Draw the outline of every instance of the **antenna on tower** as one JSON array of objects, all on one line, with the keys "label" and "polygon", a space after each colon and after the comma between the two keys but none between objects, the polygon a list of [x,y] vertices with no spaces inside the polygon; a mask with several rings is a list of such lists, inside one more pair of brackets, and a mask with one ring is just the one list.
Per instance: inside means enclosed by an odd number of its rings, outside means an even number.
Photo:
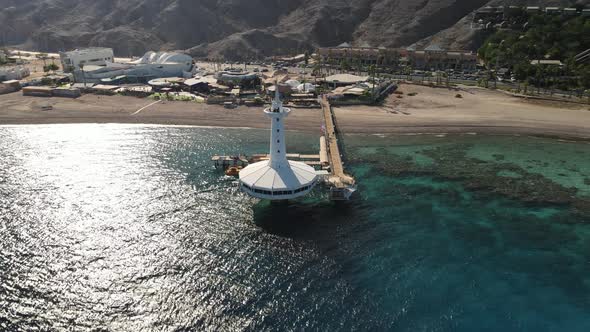
[{"label": "antenna on tower", "polygon": [[282,103],[280,99],[280,95],[279,91],[278,80],[275,80],[275,97],[272,103],[272,108],[273,112],[279,112],[281,111]]}]

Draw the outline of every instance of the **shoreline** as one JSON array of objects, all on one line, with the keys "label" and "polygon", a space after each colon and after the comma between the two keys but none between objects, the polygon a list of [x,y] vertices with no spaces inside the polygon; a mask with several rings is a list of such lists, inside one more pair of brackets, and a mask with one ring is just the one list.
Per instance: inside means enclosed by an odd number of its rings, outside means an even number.
[{"label": "shoreline", "polygon": [[[525,100],[498,92],[473,88],[463,92],[461,98],[456,98],[457,91],[405,84],[401,84],[399,90],[401,94],[393,94],[380,106],[335,106],[337,128],[343,134],[392,135],[421,134],[467,134],[472,133],[492,135],[519,135],[580,140],[590,140],[590,112],[586,106],[576,106]],[[235,109],[226,109],[222,106],[183,102],[164,102],[149,106],[154,101],[135,97],[84,95],[78,99],[58,98],[25,97],[19,92],[0,96],[0,125],[89,124],[125,124],[254,129],[268,129],[268,120],[259,107],[241,106]],[[287,120],[287,130],[319,134],[322,126],[321,110],[316,108],[297,108]],[[41,111],[42,106],[53,106],[51,111]]]},{"label": "shoreline", "polygon": [[[432,131],[432,127],[429,128],[431,131],[392,131],[385,133],[378,133],[363,131],[342,133],[346,136],[373,136],[383,138],[401,136],[435,136],[439,137],[456,136],[503,136],[528,137],[576,142],[586,142],[590,143],[590,136],[579,136],[568,134],[553,134],[539,133],[534,130],[529,131],[518,128],[522,130],[507,131],[499,130],[495,127],[478,127],[486,130],[477,131],[473,131],[473,127],[456,127],[451,130],[447,127],[439,127],[440,131]],[[268,130],[268,128],[240,127],[236,126],[220,126],[185,124],[142,123],[134,122],[47,122],[45,123],[18,123],[6,124],[0,123],[0,128],[12,128],[33,126],[72,125],[120,125],[148,127],[180,128],[219,129],[252,130]],[[288,129],[285,131],[290,132],[312,134],[312,131],[306,130],[292,130]],[[412,127],[403,127],[407,129]]]}]

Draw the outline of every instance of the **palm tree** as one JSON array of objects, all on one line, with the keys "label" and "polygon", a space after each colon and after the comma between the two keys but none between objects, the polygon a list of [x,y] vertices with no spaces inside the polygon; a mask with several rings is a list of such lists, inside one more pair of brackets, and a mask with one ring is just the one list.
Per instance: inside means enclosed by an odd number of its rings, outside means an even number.
[{"label": "palm tree", "polygon": [[369,76],[370,76],[373,83],[372,90],[372,98],[374,98],[375,94],[375,80],[376,70],[375,65],[370,65],[368,69]]},{"label": "palm tree", "polygon": [[340,70],[346,72],[350,70],[350,64],[349,64],[347,59],[346,58],[342,60],[340,64]]},{"label": "palm tree", "polygon": [[316,54],[315,59],[314,57],[313,73],[315,73],[315,76],[321,75],[322,71],[322,57],[320,54]]},{"label": "palm tree", "polygon": [[41,59],[43,62],[44,69],[47,66],[46,61],[48,54],[46,53],[41,53],[36,56]]},{"label": "palm tree", "polygon": [[407,76],[407,80],[410,80],[411,82],[412,75],[412,71],[413,73],[412,67],[411,65],[407,65],[405,68],[405,73]]},{"label": "palm tree", "polygon": [[84,86],[86,89],[86,81],[85,77],[84,64],[80,63],[79,66],[82,74]]},{"label": "palm tree", "polygon": [[327,74],[329,75],[331,74],[332,58],[332,52],[329,48],[326,60],[327,66]]},{"label": "palm tree", "polygon": [[542,81],[544,81],[544,72],[541,64],[539,62],[537,65],[536,78],[537,82],[537,94],[540,94],[541,84]]},{"label": "palm tree", "polygon": [[361,59],[360,54],[356,53],[354,59],[354,63],[356,66],[357,71],[358,69],[358,75],[361,75],[362,73],[362,63]]}]

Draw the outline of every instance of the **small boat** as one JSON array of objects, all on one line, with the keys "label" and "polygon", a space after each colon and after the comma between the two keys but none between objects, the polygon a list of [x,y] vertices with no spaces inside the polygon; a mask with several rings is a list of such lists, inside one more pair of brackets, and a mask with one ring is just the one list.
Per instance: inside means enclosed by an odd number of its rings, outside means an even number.
[{"label": "small boat", "polygon": [[346,201],[350,200],[352,195],[357,191],[357,187],[351,186],[353,187],[348,187],[340,188],[332,187],[330,190],[330,199],[333,201]]},{"label": "small boat", "polygon": [[211,158],[212,162],[213,161],[215,168],[220,168],[221,166],[224,170],[225,168],[233,166],[242,168],[248,165],[249,163],[246,157],[244,156],[220,156],[216,155]]},{"label": "small boat", "polygon": [[237,167],[233,166],[232,167],[228,167],[225,173],[228,176],[238,176],[241,169],[241,167]]}]

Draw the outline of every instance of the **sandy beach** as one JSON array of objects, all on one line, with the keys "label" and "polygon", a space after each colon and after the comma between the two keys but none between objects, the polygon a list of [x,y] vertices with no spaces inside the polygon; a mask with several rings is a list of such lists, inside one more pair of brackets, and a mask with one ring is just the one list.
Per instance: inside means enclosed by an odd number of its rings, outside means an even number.
[{"label": "sandy beach", "polygon": [[[467,132],[509,134],[522,134],[584,138],[590,138],[590,105],[531,100],[510,96],[502,92],[464,86],[461,91],[404,84],[398,89],[403,93],[399,99],[397,95],[391,95],[381,107],[354,106],[350,107],[337,107],[336,112],[339,127],[344,133],[463,133]],[[458,93],[462,98],[455,98]]]},{"label": "sandy beach", "polygon": [[[25,97],[19,92],[0,96],[0,124],[98,123],[126,123],[234,127],[264,128],[268,127],[268,121],[260,107],[249,107],[243,106],[233,109],[227,109],[219,105],[210,105],[192,102],[166,101],[156,103],[152,100],[133,97],[117,96],[103,96],[88,94],[76,99]],[[289,129],[300,131],[320,130],[321,126],[320,109],[297,109],[289,118]],[[46,111],[40,110],[44,106],[52,106],[52,110]]]},{"label": "sandy beach", "polygon": [[[590,105],[535,101],[509,96],[501,92],[475,88],[465,88],[461,91],[404,84],[399,89],[403,95],[391,95],[380,107],[360,106],[336,107],[337,123],[343,133],[387,134],[402,133],[460,133],[465,132],[540,135],[579,138],[590,138]],[[221,106],[184,102],[162,102],[154,104],[152,100],[132,97],[85,95],[77,99],[26,97],[19,92],[0,96],[0,124],[98,123],[131,123],[262,128],[268,128],[268,120],[258,107],[239,107],[235,109],[226,109]],[[319,132],[322,123],[320,109],[295,109],[287,122],[287,129],[310,132]],[[42,106],[52,106],[53,110],[43,111]],[[455,98],[459,92],[463,98]]]}]

